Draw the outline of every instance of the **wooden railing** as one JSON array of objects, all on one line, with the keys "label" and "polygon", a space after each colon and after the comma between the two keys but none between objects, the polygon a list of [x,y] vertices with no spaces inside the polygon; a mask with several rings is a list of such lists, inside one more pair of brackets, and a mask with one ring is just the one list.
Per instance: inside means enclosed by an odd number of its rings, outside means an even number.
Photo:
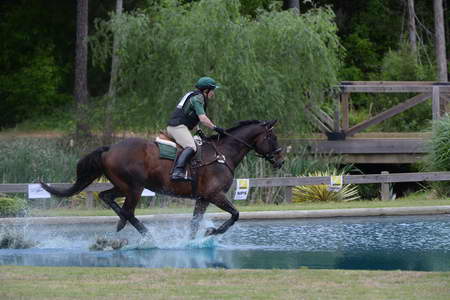
[{"label": "wooden railing", "polygon": [[[387,200],[386,189],[390,183],[409,182],[423,182],[446,181],[450,181],[450,172],[436,172],[414,173],[395,173],[391,174],[384,172],[381,174],[354,175],[347,175],[343,176],[343,184],[363,184],[376,183],[381,184],[381,190],[382,200]],[[321,185],[330,183],[330,176],[321,176],[317,177],[285,177],[263,178],[249,178],[250,188],[265,187],[285,187],[285,201],[290,202],[292,195],[292,188],[296,186],[309,185]],[[88,195],[87,208],[93,207],[93,192],[98,192],[109,189],[113,186],[109,183],[93,183],[84,190]],[[28,184],[0,184],[0,193],[28,193]],[[62,183],[53,183],[52,186],[56,188],[68,188],[72,184]],[[234,189],[237,183],[235,179],[231,188]]]},{"label": "wooden railing", "polygon": [[[432,100],[432,114],[431,118],[434,120],[440,119],[444,114],[450,110],[449,98],[450,92],[450,83],[444,82],[403,81],[402,81],[343,81],[339,87],[341,92],[336,99],[333,116],[330,116],[319,108],[310,106],[309,109],[315,125],[332,140],[342,140],[364,130],[369,127],[380,123],[410,108],[431,98]],[[401,103],[382,112],[371,118],[351,127],[349,125],[349,100],[351,93],[419,93],[419,94]]]}]

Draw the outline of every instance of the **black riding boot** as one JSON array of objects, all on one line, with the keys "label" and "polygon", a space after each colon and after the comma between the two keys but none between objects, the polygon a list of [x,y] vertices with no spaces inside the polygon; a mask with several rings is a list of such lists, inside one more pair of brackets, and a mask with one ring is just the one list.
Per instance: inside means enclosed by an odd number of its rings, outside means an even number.
[{"label": "black riding boot", "polygon": [[192,178],[188,177],[187,174],[186,170],[186,166],[190,161],[194,155],[195,153],[194,149],[187,147],[180,154],[177,159],[175,163],[175,166],[172,174],[171,179],[175,181],[192,181]]}]

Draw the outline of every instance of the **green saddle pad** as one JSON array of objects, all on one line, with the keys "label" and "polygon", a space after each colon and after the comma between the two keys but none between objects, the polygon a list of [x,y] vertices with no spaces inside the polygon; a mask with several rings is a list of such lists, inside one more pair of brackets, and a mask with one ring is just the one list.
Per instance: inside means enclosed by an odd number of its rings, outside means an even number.
[{"label": "green saddle pad", "polygon": [[175,160],[177,155],[177,151],[176,144],[174,143],[169,141],[161,140],[157,138],[156,140],[156,144],[158,145],[160,152],[160,158],[166,159]]}]

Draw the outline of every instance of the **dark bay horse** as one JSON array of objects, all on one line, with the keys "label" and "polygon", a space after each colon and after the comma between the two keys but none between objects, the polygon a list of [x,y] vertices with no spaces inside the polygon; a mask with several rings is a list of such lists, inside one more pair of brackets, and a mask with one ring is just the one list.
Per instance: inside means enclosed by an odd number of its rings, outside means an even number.
[{"label": "dark bay horse", "polygon": [[[100,193],[100,198],[121,217],[116,229],[120,231],[125,225],[128,220],[144,237],[149,230],[135,217],[135,210],[144,188],[163,194],[186,198],[191,198],[196,200],[191,227],[191,238],[194,238],[207,207],[211,203],[231,214],[231,218],[217,228],[208,228],[206,235],[214,235],[223,233],[239,219],[239,212],[225,194],[230,188],[233,181],[235,169],[249,151],[253,150],[262,157],[266,159],[276,168],[280,168],[283,163],[282,153],[273,130],[276,120],[270,121],[253,121],[242,121],[236,126],[226,130],[225,134],[221,136],[216,135],[206,139],[200,149],[201,161],[193,161],[192,169],[196,179],[194,183],[188,182],[175,182],[170,179],[170,171],[172,167],[173,161],[166,159],[160,159],[158,145],[153,141],[137,138],[128,138],[109,147],[105,146],[99,148],[80,159],[77,165],[77,180],[69,189],[59,190],[41,182],[42,187],[52,195],[60,197],[68,197],[79,193],[95,180],[103,175],[112,183],[113,188]],[[113,200],[118,197],[126,197],[122,208]]]}]

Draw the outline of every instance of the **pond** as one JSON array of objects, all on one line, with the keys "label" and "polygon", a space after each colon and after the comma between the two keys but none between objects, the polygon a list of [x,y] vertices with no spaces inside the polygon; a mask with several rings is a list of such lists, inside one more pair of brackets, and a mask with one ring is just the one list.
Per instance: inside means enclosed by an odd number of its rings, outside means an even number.
[{"label": "pond", "polygon": [[[26,238],[40,243],[31,249],[0,249],[0,265],[55,266],[139,267],[152,268],[168,267],[187,268],[280,269],[309,268],[334,269],[450,271],[450,214],[430,216],[371,217],[334,218],[260,221],[239,221],[223,236],[192,241],[187,240],[189,222],[153,222],[147,224],[155,240],[151,242],[140,242],[138,233],[128,225],[124,231],[119,233],[111,232],[116,228],[111,225],[69,225],[59,226],[51,225],[27,226],[15,230],[23,232]],[[96,238],[103,236],[114,238],[127,238],[130,244],[121,250],[97,251],[90,251],[89,246],[95,243]],[[212,221],[205,221],[203,227],[210,226]]]}]

